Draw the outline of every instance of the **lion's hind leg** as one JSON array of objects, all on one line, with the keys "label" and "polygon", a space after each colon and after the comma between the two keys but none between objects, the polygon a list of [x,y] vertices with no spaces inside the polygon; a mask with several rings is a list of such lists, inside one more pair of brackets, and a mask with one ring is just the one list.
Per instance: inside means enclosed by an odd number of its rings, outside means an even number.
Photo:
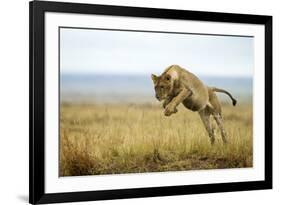
[{"label": "lion's hind leg", "polygon": [[211,123],[211,119],[210,118],[211,114],[207,108],[204,109],[199,111],[199,114],[202,121],[209,135],[210,141],[212,145],[214,144],[215,140],[214,134],[214,130]]},{"label": "lion's hind leg", "polygon": [[222,116],[221,114],[214,114],[214,118],[219,127],[219,128],[221,132],[222,139],[225,145],[227,142],[227,136],[226,132],[224,128]]},{"label": "lion's hind leg", "polygon": [[213,115],[216,122],[220,130],[223,142],[226,144],[227,142],[227,136],[226,132],[224,128],[223,122],[222,113],[221,105],[218,98],[216,94],[212,89],[208,88],[209,96],[209,103],[213,106],[207,106],[206,110],[207,109],[209,109],[209,110],[212,114]]}]

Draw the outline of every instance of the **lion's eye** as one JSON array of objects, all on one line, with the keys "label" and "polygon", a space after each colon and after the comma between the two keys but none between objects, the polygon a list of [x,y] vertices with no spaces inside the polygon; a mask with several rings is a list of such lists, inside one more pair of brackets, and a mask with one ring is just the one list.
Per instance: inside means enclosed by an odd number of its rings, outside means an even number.
[{"label": "lion's eye", "polygon": [[164,89],[164,86],[160,86],[161,89]]}]

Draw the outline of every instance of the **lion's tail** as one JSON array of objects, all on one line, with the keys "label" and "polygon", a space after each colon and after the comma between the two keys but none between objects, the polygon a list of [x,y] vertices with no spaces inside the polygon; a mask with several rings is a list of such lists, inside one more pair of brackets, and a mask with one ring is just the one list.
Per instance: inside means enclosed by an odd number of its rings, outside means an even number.
[{"label": "lion's tail", "polygon": [[237,104],[237,100],[233,98],[233,96],[227,91],[219,88],[213,87],[212,86],[212,90],[216,92],[219,92],[227,94],[231,99],[232,101],[233,106],[235,106]]}]

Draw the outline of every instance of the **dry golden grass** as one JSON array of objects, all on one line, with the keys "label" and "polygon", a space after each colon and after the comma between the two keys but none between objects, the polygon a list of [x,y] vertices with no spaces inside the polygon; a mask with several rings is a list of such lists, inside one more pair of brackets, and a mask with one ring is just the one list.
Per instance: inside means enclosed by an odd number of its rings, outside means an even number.
[{"label": "dry golden grass", "polygon": [[67,176],[128,173],[164,171],[173,171],[203,169],[231,168],[248,167],[252,166],[252,105],[238,105],[236,108],[229,105],[223,105],[224,124],[228,135],[228,145],[223,145],[218,127],[216,126],[216,141],[214,145],[210,145],[210,141],[201,121],[198,114],[190,111],[179,105],[179,112],[169,117],[165,117],[161,105],[106,105],[84,104],[67,104],[63,103],[61,106],[60,133],[60,176]]}]

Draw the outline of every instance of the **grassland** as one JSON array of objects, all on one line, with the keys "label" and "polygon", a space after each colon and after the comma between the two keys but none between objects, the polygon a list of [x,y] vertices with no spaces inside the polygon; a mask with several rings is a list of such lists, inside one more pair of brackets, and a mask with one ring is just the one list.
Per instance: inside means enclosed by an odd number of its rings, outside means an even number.
[{"label": "grassland", "polygon": [[225,127],[228,134],[228,145],[223,145],[219,131],[216,125],[216,141],[214,145],[210,145],[210,141],[201,121],[198,114],[179,106],[179,112],[169,117],[163,116],[163,110],[160,105],[145,104],[141,105],[125,105],[117,104],[109,105],[87,104],[71,104],[61,103],[60,128],[60,176],[94,175],[103,174],[128,173],[189,170],[206,169],[231,168],[252,167],[252,106],[248,104],[240,105],[233,107],[230,105],[223,105],[223,112]]}]

